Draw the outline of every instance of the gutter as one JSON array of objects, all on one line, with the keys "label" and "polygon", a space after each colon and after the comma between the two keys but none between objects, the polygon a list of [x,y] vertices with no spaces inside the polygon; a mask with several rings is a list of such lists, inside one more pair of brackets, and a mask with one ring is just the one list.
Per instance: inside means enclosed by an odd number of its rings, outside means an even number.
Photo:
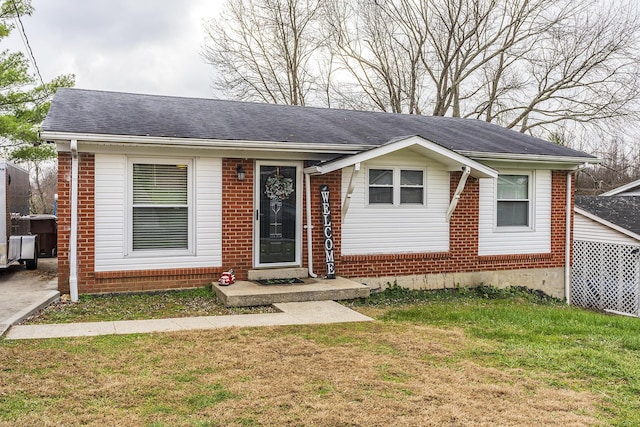
[{"label": "gutter", "polygon": [[41,138],[46,141],[63,142],[75,139],[83,143],[102,144],[116,144],[129,146],[133,145],[146,146],[150,145],[154,146],[194,148],[194,147],[239,150],[245,150],[249,149],[256,150],[281,151],[298,151],[318,153],[343,154],[355,154],[365,150],[378,147],[376,145],[364,144],[352,144],[284,142],[239,140],[192,138],[185,138],[164,136],[147,136],[103,134],[47,131],[41,131]]},{"label": "gutter", "polygon": [[72,139],[71,144],[72,165],[71,172],[71,221],[69,248],[69,263],[70,273],[69,277],[70,297],[72,302],[78,302],[77,257],[77,250],[78,204],[78,148],[77,139]]},{"label": "gutter", "polygon": [[471,151],[456,151],[456,152],[469,158],[487,161],[501,161],[546,163],[553,164],[563,163],[576,165],[591,164],[596,164],[601,163],[603,159],[592,157],[557,156],[544,155],[524,154],[502,153],[481,152]]},{"label": "gutter", "polygon": [[570,263],[571,259],[571,251],[572,243],[571,239],[572,199],[572,175],[574,175],[580,170],[586,167],[589,163],[585,163],[577,167],[573,170],[567,173],[566,190],[565,230],[565,269],[564,274],[565,294],[567,305],[571,305],[571,291],[570,287],[571,283],[571,267]]}]

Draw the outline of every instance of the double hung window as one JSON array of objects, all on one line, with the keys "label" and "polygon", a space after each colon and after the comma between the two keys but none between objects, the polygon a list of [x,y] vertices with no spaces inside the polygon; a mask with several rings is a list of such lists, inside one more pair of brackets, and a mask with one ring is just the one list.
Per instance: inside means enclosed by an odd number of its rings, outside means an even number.
[{"label": "double hung window", "polygon": [[507,175],[499,175],[497,182],[497,227],[530,226],[530,206],[531,202],[530,195],[530,175],[520,175],[511,174]]},{"label": "double hung window", "polygon": [[143,162],[132,162],[132,192],[131,247],[133,251],[156,250],[189,250],[189,175],[190,163],[178,164]]},{"label": "double hung window", "polygon": [[368,171],[368,204],[373,205],[424,205],[425,201],[425,171],[422,169],[378,168],[370,168]]}]

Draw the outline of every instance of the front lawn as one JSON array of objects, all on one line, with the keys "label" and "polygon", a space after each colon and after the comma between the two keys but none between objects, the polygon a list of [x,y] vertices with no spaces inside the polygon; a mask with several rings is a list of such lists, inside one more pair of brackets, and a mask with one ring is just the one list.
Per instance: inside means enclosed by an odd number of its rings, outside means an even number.
[{"label": "front lawn", "polygon": [[0,341],[0,425],[139,425],[143,426],[350,425],[384,426],[391,425],[532,425],[640,425],[640,319],[617,317],[567,307],[554,300],[543,300],[524,292],[462,291],[425,295],[395,288],[354,307],[378,320],[368,323],[217,330],[209,331],[31,341]]}]

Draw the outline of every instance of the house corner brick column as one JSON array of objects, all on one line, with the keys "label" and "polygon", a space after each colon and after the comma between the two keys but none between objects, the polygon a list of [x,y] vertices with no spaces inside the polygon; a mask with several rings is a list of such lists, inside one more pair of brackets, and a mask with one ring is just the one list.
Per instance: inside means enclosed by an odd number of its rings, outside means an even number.
[{"label": "house corner brick column", "polygon": [[[225,158],[222,163],[222,266],[224,270],[233,269],[238,280],[247,280],[247,271],[253,267],[253,229],[254,203],[253,198],[254,166],[253,162],[241,159]],[[237,177],[237,165],[242,165],[245,171],[245,180],[239,181]]]},{"label": "house corner brick column", "polygon": [[[95,166],[94,155],[89,153],[79,153],[78,164],[78,239],[77,243],[78,271],[78,283],[79,293],[85,293],[92,288],[94,282],[95,230],[95,203],[94,182]],[[71,216],[70,202],[71,198],[71,153],[58,153],[58,192],[59,198],[57,210],[58,218],[58,290],[62,293],[69,293],[69,247]]]},{"label": "house corner brick column", "polygon": [[[566,232],[566,185],[567,178],[572,180],[571,187],[572,191],[571,196],[571,222],[570,241],[573,241],[573,229],[575,182],[575,174],[569,175],[568,171],[552,171],[552,178],[551,235],[551,249],[555,263],[559,266],[564,265],[564,256]],[[570,257],[572,260],[573,252],[573,245],[570,245]]]},{"label": "house corner brick column", "polygon": [[[449,227],[449,250],[450,256],[447,269],[449,272],[466,271],[472,271],[476,269],[479,246],[479,197],[480,193],[479,186],[479,180],[473,177],[469,177],[466,183],[455,210],[450,218]],[[450,174],[450,200],[454,197],[455,191],[462,176],[462,172],[454,172]]]}]

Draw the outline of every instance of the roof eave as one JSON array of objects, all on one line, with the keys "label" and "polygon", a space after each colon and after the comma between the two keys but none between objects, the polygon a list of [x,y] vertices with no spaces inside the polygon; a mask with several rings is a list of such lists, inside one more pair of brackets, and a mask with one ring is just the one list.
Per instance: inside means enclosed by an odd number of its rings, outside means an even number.
[{"label": "roof eave", "polygon": [[533,162],[543,164],[564,164],[568,166],[580,166],[585,164],[597,164],[602,162],[602,159],[594,157],[557,156],[551,155],[515,154],[517,153],[497,153],[468,151],[457,151],[457,152],[470,158],[484,161],[503,162],[518,162],[529,163]]},{"label": "roof eave", "polygon": [[354,154],[375,147],[374,145],[348,144],[322,143],[283,142],[275,141],[259,141],[187,138],[148,136],[142,136],[64,132],[42,130],[41,135],[41,140],[56,142],[65,142],[73,140],[90,144],[125,144],[146,145],[170,147],[197,148],[208,148],[236,150],[245,150],[249,149],[256,150],[284,151],[293,150],[304,152],[321,153],[331,153],[339,155]]},{"label": "roof eave", "polygon": [[640,187],[640,179],[634,181],[624,185],[618,187],[601,194],[600,196],[613,196],[626,191],[632,189],[636,187]]},{"label": "roof eave", "polygon": [[623,227],[606,220],[602,218],[597,215],[593,214],[588,211],[577,206],[575,206],[574,211],[592,220],[619,232],[637,240],[640,241],[640,235],[637,234]]}]

